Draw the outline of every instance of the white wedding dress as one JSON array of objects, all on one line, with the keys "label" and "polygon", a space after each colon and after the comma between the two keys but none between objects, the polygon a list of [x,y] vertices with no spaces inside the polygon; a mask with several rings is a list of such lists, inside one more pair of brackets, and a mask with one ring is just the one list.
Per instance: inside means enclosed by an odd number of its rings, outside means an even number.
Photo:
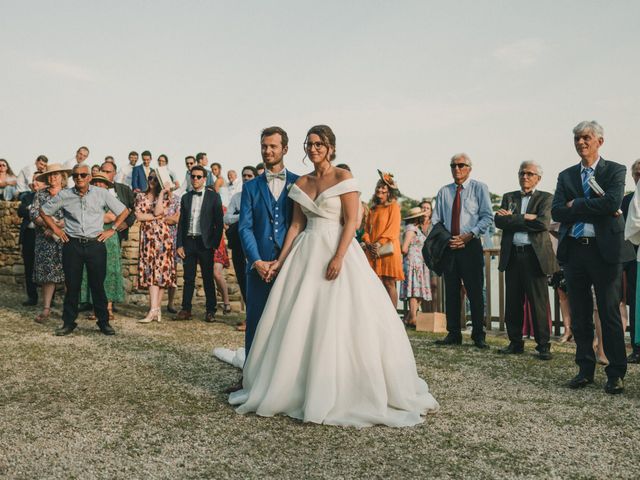
[{"label": "white wedding dress", "polygon": [[382,284],[371,268],[355,238],[347,250],[338,278],[332,281],[325,280],[326,269],[337,248],[341,233],[341,194],[358,190],[356,179],[347,179],[322,192],[314,202],[294,184],[288,196],[299,204],[307,218],[306,228],[295,240],[291,250],[276,279],[267,302],[243,371],[243,389],[230,395],[229,402],[237,407],[239,413],[254,412],[262,416],[284,414],[308,422],[361,427],[380,424],[396,427],[416,425],[424,420],[422,416],[439,408],[425,381],[418,377],[412,350],[403,325]]}]

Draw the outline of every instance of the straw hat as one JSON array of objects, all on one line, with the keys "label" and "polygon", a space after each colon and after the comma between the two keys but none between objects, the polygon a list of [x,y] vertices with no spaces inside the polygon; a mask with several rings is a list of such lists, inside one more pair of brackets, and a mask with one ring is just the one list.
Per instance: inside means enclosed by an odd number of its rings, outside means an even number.
[{"label": "straw hat", "polygon": [[396,182],[395,184],[394,176],[392,173],[388,172],[382,172],[382,171],[378,169],[377,171],[379,175],[381,180],[390,188],[396,190],[398,189]]},{"label": "straw hat", "polygon": [[110,188],[114,188],[114,183],[110,180],[109,180],[107,176],[101,172],[92,176],[90,182],[93,186],[96,182],[101,182],[105,184]]},{"label": "straw hat", "polygon": [[403,218],[403,220],[406,220],[415,218],[426,215],[426,212],[422,210],[422,208],[418,206],[419,207],[415,207],[411,208],[408,212],[408,215]]},{"label": "straw hat", "polygon": [[70,175],[73,170],[65,169],[63,165],[58,163],[54,163],[52,164],[48,164],[45,171],[34,178],[40,182],[46,182],[47,175],[54,173],[64,173]]}]

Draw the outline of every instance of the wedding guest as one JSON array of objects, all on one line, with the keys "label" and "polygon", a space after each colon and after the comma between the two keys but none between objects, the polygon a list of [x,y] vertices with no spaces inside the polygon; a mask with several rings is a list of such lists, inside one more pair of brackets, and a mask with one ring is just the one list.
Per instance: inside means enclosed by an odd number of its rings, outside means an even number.
[{"label": "wedding guest", "polygon": [[215,179],[211,171],[212,170],[207,169],[208,163],[208,158],[207,153],[203,152],[199,152],[196,156],[196,163],[201,166],[204,167],[206,172],[207,172],[206,187],[210,187],[214,185]]},{"label": "wedding guest", "polygon": [[[63,326],[55,331],[55,335],[62,336],[72,333],[76,326],[80,290],[83,269],[87,267],[88,279],[100,331],[106,335],[114,335],[115,331],[109,323],[106,295],[104,289],[104,280],[106,272],[106,250],[104,242],[116,233],[118,227],[126,218],[129,212],[123,204],[105,190],[89,185],[90,173],[87,165],[77,164],[72,170],[75,187],[63,190],[40,208],[40,214],[46,225],[64,242],[62,259],[66,289],[63,311]],[[117,215],[111,229],[103,229],[105,207]],[[61,211],[65,217],[64,230],[54,220],[53,215]]]},{"label": "wedding guest", "polygon": [[[174,267],[176,270],[176,279],[177,277],[177,265],[182,261],[177,252],[177,226],[179,221],[181,197],[174,192],[171,195],[169,205],[167,209],[165,220],[169,228],[173,241],[174,245],[176,245]],[[175,298],[177,290],[177,286],[172,287],[168,287],[167,291],[168,295],[167,304],[167,312],[173,314],[179,313],[175,306]]]},{"label": "wedding guest", "polygon": [[129,163],[120,170],[116,179],[116,182],[122,184],[132,187],[132,172],[136,165],[138,161],[139,156],[136,151],[131,151],[128,156]]},{"label": "wedding guest", "polygon": [[265,165],[263,162],[259,162],[255,167],[258,173],[258,176],[262,175],[264,173],[265,169]]},{"label": "wedding guest", "polygon": [[213,176],[213,184],[212,186],[217,193],[220,193],[220,191],[225,182],[222,173],[221,163],[215,162],[211,164],[211,172]]},{"label": "wedding guest", "polygon": [[[162,154],[158,156],[157,161],[158,167],[167,167],[168,169],[168,164],[169,162],[168,157],[164,154]],[[171,188],[174,190],[178,189],[180,186],[180,184],[175,173],[171,170],[169,170],[169,174],[173,184]]]},{"label": "wedding guest", "polygon": [[192,190],[191,180],[190,175],[191,168],[196,164],[196,160],[194,156],[189,155],[185,157],[185,166],[186,168],[185,177],[182,184],[176,193],[181,196],[185,193]]},{"label": "wedding guest", "polygon": [[483,183],[470,178],[473,163],[467,154],[461,153],[453,156],[450,161],[451,174],[454,182],[441,188],[437,194],[432,219],[434,229],[440,222],[451,237],[442,257],[443,272],[445,287],[445,298],[448,335],[435,343],[439,345],[458,345],[462,343],[461,328],[461,288],[463,283],[471,306],[472,328],[472,339],[476,347],[480,349],[489,348],[485,340],[484,321],[484,264],[483,249],[480,238],[493,222],[493,213],[488,187]]},{"label": "wedding guest", "polygon": [[104,162],[109,162],[113,164],[115,164],[116,163],[114,157],[110,155],[109,155],[105,157]]},{"label": "wedding guest", "polygon": [[118,231],[120,242],[127,240],[129,229],[135,222],[136,218],[135,213],[135,197],[131,189],[128,185],[120,183],[114,180],[117,176],[117,167],[115,163],[105,162],[100,166],[100,174],[106,176],[112,186],[108,187],[109,193],[117,198],[129,210],[129,214],[125,221],[120,224],[118,228]]},{"label": "wedding guest", "polygon": [[409,301],[409,311],[404,320],[406,325],[415,327],[418,310],[421,302],[431,300],[430,279],[429,271],[422,256],[422,250],[426,237],[420,227],[424,222],[426,212],[418,206],[410,209],[404,219],[406,226],[401,249],[404,258],[403,263],[404,279],[401,284],[400,299]]},{"label": "wedding guest", "polygon": [[191,181],[193,189],[182,197],[180,205],[180,214],[177,232],[177,253],[183,261],[184,283],[182,303],[182,308],[174,320],[189,320],[192,316],[192,300],[195,287],[196,270],[199,263],[206,299],[206,312],[204,321],[214,323],[217,303],[213,273],[214,252],[222,239],[223,229],[223,216],[222,205],[218,194],[211,189],[205,187],[207,175],[206,169],[201,165],[194,165],[191,170]]},{"label": "wedding guest", "polygon": [[97,175],[100,171],[100,165],[96,164],[91,166],[91,176]]},{"label": "wedding guest", "polygon": [[[46,224],[41,214],[41,208],[60,193],[67,184],[67,178],[70,170],[64,169],[62,164],[48,164],[45,172],[35,176],[36,181],[45,183],[46,187],[41,189],[37,192],[29,209],[30,220],[36,225],[35,237],[33,282],[42,287],[43,311],[36,317],[35,321],[42,324],[49,318],[51,303],[55,291],[56,285],[65,282],[65,276],[63,266],[63,244],[60,238],[54,234],[54,230]],[[63,228],[65,224],[63,211],[59,211],[53,216],[53,220],[59,228]]]},{"label": "wedding guest", "polygon": [[[424,312],[434,312],[434,305],[439,305],[439,297],[437,275],[430,273],[430,278],[431,300],[421,302],[421,310]],[[419,228],[427,238],[432,229],[432,219],[433,209],[431,200],[425,199],[419,203],[420,208],[426,213],[423,218],[423,221]]]},{"label": "wedding guest", "polygon": [[[596,121],[583,121],[573,129],[575,147],[581,162],[566,169],[559,174],[552,207],[552,217],[561,223],[559,234],[558,258],[564,265],[572,317],[572,328],[576,345],[576,363],[580,369],[577,374],[569,383],[569,387],[574,389],[581,388],[593,383],[596,361],[592,346],[593,338],[593,300],[590,289],[593,285],[602,325],[604,352],[610,364],[605,369],[608,379],[604,389],[607,394],[618,394],[624,391],[624,378],[627,369],[624,334],[619,309],[621,294],[622,264],[633,259],[634,255],[633,249],[624,241],[624,221],[618,213],[624,190],[625,166],[601,158],[599,150],[604,141],[604,131]],[[593,177],[604,192],[604,196],[597,196],[590,184]]]},{"label": "wedding guest", "polygon": [[[137,323],[148,323],[155,321],[161,322],[161,310],[162,298],[164,289],[176,286],[175,245],[167,220],[171,201],[171,190],[169,186],[162,190],[156,172],[151,170],[147,180],[148,184],[146,191],[136,196],[135,207],[136,217],[140,224],[138,279],[139,288],[148,289],[150,307],[146,316]],[[179,212],[171,217],[174,222],[178,222]]]},{"label": "wedding guest", "polygon": [[241,192],[243,183],[242,179],[238,178],[237,173],[235,170],[232,169],[227,172],[228,183],[226,183],[226,186],[228,193],[229,200],[235,194]]},{"label": "wedding guest", "polygon": [[[118,235],[113,235],[104,241],[106,251],[106,272],[103,284],[105,293],[107,300],[107,308],[109,321],[113,321],[113,302],[124,302],[124,289],[121,260],[120,240]],[[106,189],[113,189],[115,184],[103,173],[99,172],[91,177],[90,184],[99,188]],[[88,278],[87,270],[85,269],[83,274],[80,299],[80,303],[92,303],[91,294]],[[106,207],[104,212],[103,227],[106,230],[112,228],[117,215]],[[115,166],[108,162],[104,163],[109,167]],[[121,223],[126,224],[126,220]]]},{"label": "wedding guest", "polygon": [[[632,350],[631,354],[627,357],[627,362],[636,364],[640,362],[640,335],[636,323],[638,317],[636,311],[637,264],[636,260],[626,262],[623,266],[623,271],[625,276],[626,292],[626,303],[629,307],[629,323],[630,341]],[[626,222],[629,217],[629,207],[635,196],[635,190],[624,196],[621,207]],[[631,174],[635,185],[637,186],[640,179],[640,158],[631,165]],[[635,252],[638,253],[638,246],[634,245]]]},{"label": "wedding guest", "polygon": [[371,200],[372,206],[370,210],[362,239],[364,249],[370,264],[382,282],[394,306],[397,306],[398,298],[396,282],[404,279],[402,263],[402,253],[400,247],[400,226],[401,218],[400,207],[397,201],[399,191],[392,174],[378,171],[381,178],[377,182],[374,195]]},{"label": "wedding guest", "polygon": [[44,172],[47,166],[48,158],[43,155],[39,155],[36,159],[34,164],[24,167],[18,174],[16,187],[19,199],[21,199],[23,194],[25,194],[31,191],[30,185],[34,177],[34,174]]},{"label": "wedding guest", "polygon": [[4,159],[0,159],[0,200],[12,201],[16,195],[16,189],[17,179],[8,162]]},{"label": "wedding guest", "polygon": [[21,304],[24,306],[35,306],[38,302],[38,296],[37,285],[33,279],[35,256],[35,249],[36,227],[30,216],[30,208],[38,191],[44,188],[47,185],[37,180],[34,178],[30,185],[32,191],[28,192],[22,197],[20,205],[17,212],[22,221],[20,226],[19,241],[24,266],[25,284],[27,299]]},{"label": "wedding guest", "polygon": [[85,164],[88,158],[90,153],[89,149],[85,146],[80,146],[77,150],[74,158],[67,161],[64,165],[65,169],[71,170],[77,165]]},{"label": "wedding guest", "polygon": [[135,166],[132,170],[132,181],[131,186],[134,194],[146,192],[148,191],[148,177],[154,170],[151,166],[152,155],[150,151],[146,150],[141,153],[142,159],[142,165]]},{"label": "wedding guest", "polygon": [[548,294],[548,277],[559,269],[552,247],[549,233],[550,215],[553,194],[536,189],[543,173],[542,167],[534,161],[525,161],[520,164],[518,175],[520,190],[503,194],[501,208],[495,213],[495,225],[502,230],[502,235],[499,270],[505,272],[506,298],[505,318],[510,342],[508,346],[497,351],[502,354],[519,354],[524,352],[523,330],[524,316],[523,304],[527,299],[531,314],[531,320],[539,360],[551,360],[550,343],[550,326],[548,320],[549,299]]}]

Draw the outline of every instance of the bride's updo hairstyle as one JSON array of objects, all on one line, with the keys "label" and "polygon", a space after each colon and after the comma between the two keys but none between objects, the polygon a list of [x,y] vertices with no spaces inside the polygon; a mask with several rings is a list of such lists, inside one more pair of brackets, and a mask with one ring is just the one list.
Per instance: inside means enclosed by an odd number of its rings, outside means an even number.
[{"label": "bride's updo hairstyle", "polygon": [[330,127],[326,125],[317,125],[310,128],[306,135],[307,140],[311,134],[315,134],[319,136],[322,140],[325,143],[333,148],[333,152],[329,160],[331,161],[335,160],[336,156],[336,139],[335,135]]}]

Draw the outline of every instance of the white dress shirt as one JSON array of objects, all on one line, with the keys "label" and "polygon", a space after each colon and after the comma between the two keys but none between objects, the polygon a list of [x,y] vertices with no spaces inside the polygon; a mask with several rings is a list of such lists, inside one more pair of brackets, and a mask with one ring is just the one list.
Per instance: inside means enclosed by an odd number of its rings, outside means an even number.
[{"label": "white dress shirt", "polygon": [[118,171],[115,181],[126,185],[130,187],[132,186],[132,171],[134,167],[128,164]]},{"label": "white dress shirt", "polygon": [[[267,183],[270,191],[275,199],[278,200],[281,193],[285,186],[286,182],[286,176],[287,170],[283,169],[281,173],[285,175],[284,179],[277,178],[269,179],[267,175]],[[266,176],[269,172],[268,171],[264,173]]]},{"label": "white dress shirt", "polygon": [[[531,242],[529,238],[528,232],[524,231],[519,232],[515,232],[513,238],[513,245],[520,246],[531,245]],[[521,203],[520,214],[526,214],[528,205],[531,197],[535,191],[534,189],[530,195],[522,197]]]},{"label": "white dress shirt", "polygon": [[224,216],[224,222],[227,226],[238,222],[241,203],[242,192],[241,191],[234,194],[231,198],[227,211]]},{"label": "white dress shirt", "polygon": [[202,190],[196,190],[196,192],[202,192],[202,195],[193,195],[192,198],[190,221],[188,232],[189,235],[201,235],[200,222],[200,217],[205,188],[200,189]]},{"label": "white dress shirt", "polygon": [[17,177],[17,181],[16,188],[18,193],[29,192],[30,190],[29,184],[32,182],[33,176],[37,170],[37,168],[35,164],[28,166],[24,167],[19,173]]}]

